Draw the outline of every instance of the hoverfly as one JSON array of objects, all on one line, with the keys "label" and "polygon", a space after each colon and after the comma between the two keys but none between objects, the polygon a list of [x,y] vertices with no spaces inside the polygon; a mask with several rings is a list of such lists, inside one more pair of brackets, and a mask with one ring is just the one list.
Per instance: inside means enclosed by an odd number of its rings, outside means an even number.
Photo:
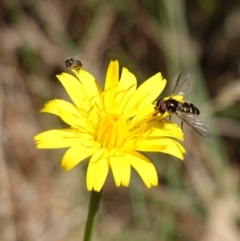
[{"label": "hoverfly", "polygon": [[70,68],[78,72],[81,71],[79,70],[83,67],[83,63],[82,65],[81,61],[77,60],[73,58],[69,58],[65,60],[62,60],[62,62],[64,62],[66,67],[69,68]]},{"label": "hoverfly", "polygon": [[185,69],[180,73],[180,74],[177,79],[175,87],[171,96],[168,100],[161,99],[157,99],[155,109],[156,113],[164,114],[166,112],[170,114],[170,119],[172,114],[176,114],[182,120],[181,125],[182,128],[183,126],[183,122],[185,122],[189,125],[199,134],[203,137],[207,139],[211,139],[212,136],[210,132],[206,126],[199,120],[198,116],[200,113],[199,109],[196,107],[191,103],[183,101],[182,102],[177,100],[173,99],[173,96],[178,95],[184,95],[190,87],[191,81],[191,75],[189,70]]}]

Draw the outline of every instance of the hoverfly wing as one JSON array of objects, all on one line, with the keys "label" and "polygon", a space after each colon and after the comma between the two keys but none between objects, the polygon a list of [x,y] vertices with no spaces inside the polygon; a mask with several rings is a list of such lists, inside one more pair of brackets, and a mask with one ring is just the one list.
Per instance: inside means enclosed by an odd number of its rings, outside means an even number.
[{"label": "hoverfly wing", "polygon": [[175,87],[173,91],[173,95],[184,95],[189,89],[191,85],[191,74],[189,70],[187,69],[183,69],[179,75],[177,79]]},{"label": "hoverfly wing", "polygon": [[211,139],[212,137],[211,133],[210,132],[206,126],[199,120],[198,116],[190,113],[176,112],[176,115],[182,119],[185,122],[189,125],[199,134],[203,137],[207,139]]}]

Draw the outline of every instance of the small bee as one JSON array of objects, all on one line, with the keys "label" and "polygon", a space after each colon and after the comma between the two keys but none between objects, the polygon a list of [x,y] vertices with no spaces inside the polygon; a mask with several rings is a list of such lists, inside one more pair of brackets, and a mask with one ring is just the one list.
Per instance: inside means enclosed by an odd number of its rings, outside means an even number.
[{"label": "small bee", "polygon": [[168,100],[161,99],[157,99],[155,109],[156,113],[164,114],[166,112],[170,114],[170,119],[172,114],[176,114],[178,117],[182,119],[181,126],[182,127],[183,126],[183,122],[185,122],[189,125],[199,134],[203,137],[207,139],[211,139],[212,136],[210,132],[206,126],[199,120],[198,116],[200,113],[199,109],[196,107],[191,103],[182,101],[178,101],[172,98],[176,95],[181,95],[183,96],[190,87],[191,81],[191,75],[189,70],[185,69],[180,73],[180,74],[176,82],[175,89],[174,87],[173,93],[171,96]]},{"label": "small bee", "polygon": [[70,68],[78,72],[81,71],[79,70],[83,67],[83,63],[82,65],[81,61],[77,60],[73,58],[69,58],[66,60],[62,60],[62,62],[64,62],[66,67],[69,68]]}]

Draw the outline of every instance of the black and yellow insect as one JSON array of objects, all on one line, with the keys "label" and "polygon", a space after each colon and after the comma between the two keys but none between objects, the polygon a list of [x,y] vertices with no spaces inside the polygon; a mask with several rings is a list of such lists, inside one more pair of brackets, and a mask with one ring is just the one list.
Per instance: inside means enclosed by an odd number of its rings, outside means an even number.
[{"label": "black and yellow insect", "polygon": [[200,121],[198,115],[199,117],[200,112],[198,108],[196,107],[191,103],[183,101],[179,101],[173,98],[174,96],[179,95],[184,95],[190,87],[191,83],[191,75],[189,70],[185,69],[180,73],[180,74],[176,82],[175,89],[174,87],[173,93],[170,98],[165,100],[166,99],[161,98],[156,101],[155,109],[156,113],[160,113],[162,115],[167,112],[170,116],[170,118],[172,114],[178,115],[177,116],[182,119],[182,126],[184,121],[185,122],[189,125],[199,134],[203,137],[207,139],[211,139],[212,136],[210,132],[206,126]]},{"label": "black and yellow insect", "polygon": [[83,66],[83,63],[82,65],[81,61],[71,57],[72,58],[65,59],[67,60],[61,60],[66,64],[64,65],[68,68],[72,68],[70,69],[77,71],[78,73]]}]

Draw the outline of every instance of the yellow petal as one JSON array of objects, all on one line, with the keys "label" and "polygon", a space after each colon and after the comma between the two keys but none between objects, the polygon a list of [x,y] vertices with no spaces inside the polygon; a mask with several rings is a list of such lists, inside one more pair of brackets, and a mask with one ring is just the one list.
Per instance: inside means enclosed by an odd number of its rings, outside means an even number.
[{"label": "yellow petal", "polygon": [[108,68],[107,72],[105,85],[104,92],[104,100],[105,106],[110,113],[113,108],[115,106],[113,105],[114,99],[116,95],[118,89],[119,73],[119,65],[118,61],[111,61]]},{"label": "yellow petal", "polygon": [[186,152],[182,145],[173,139],[167,138],[157,138],[155,139],[147,139],[139,141],[137,145],[136,150],[150,152],[160,152],[172,155],[182,160],[183,160],[184,156],[182,154]]},{"label": "yellow petal", "polygon": [[88,191],[94,190],[95,191],[99,192],[102,188],[105,181],[106,180],[109,169],[109,165],[108,158],[104,157],[102,148],[93,155],[89,163],[87,171],[87,187]]},{"label": "yellow petal", "polygon": [[139,108],[137,112],[135,113],[136,115],[132,118],[130,120],[129,125],[129,129],[131,129],[135,126],[139,125],[141,122],[145,123],[149,121],[151,119],[154,112],[154,109],[153,109],[151,104],[147,103],[144,107],[142,104],[140,108],[140,105]]},{"label": "yellow petal", "polygon": [[183,140],[184,138],[182,130],[178,125],[172,122],[162,121],[161,122],[157,120],[149,123],[148,124],[145,129],[143,135],[145,137],[149,138],[156,137],[154,138],[163,137],[171,137],[176,138],[180,140]]},{"label": "yellow petal", "polygon": [[77,108],[87,108],[86,106],[82,106],[85,105],[88,103],[84,100],[88,97],[85,90],[79,80],[73,76],[67,73],[62,73],[61,75],[57,75],[57,77],[62,84],[66,90],[68,94]]},{"label": "yellow petal", "polygon": [[131,169],[129,161],[124,154],[121,156],[115,156],[109,157],[110,164],[112,169],[114,179],[117,187],[121,186],[122,185],[127,187],[129,186],[131,171]]},{"label": "yellow petal", "polygon": [[119,83],[119,87],[118,92],[115,99],[114,104],[115,112],[120,114],[124,112],[123,111],[131,96],[132,96],[136,89],[137,83],[136,77],[130,72],[125,68],[122,69],[121,77]]},{"label": "yellow petal", "polygon": [[80,130],[92,133],[94,133],[94,128],[91,122],[88,121],[87,118],[83,117],[82,115],[81,119],[79,116],[75,116],[75,115],[66,111],[59,109],[59,115],[62,120],[66,123],[70,125],[71,127],[76,128]]},{"label": "yellow petal", "polygon": [[84,160],[88,157],[94,154],[99,148],[99,146],[98,146],[93,143],[89,142],[89,146],[86,146],[86,143],[80,143],[77,145],[70,147],[66,152],[63,157],[61,165],[66,171],[69,171],[79,163]]},{"label": "yellow petal", "polygon": [[64,100],[57,99],[49,101],[45,104],[43,110],[42,108],[41,112],[45,112],[57,115],[59,116],[59,109],[60,109],[66,112],[71,113],[71,114],[79,117],[80,119],[81,117],[80,112],[78,110],[74,105]]},{"label": "yellow petal", "polygon": [[150,161],[150,160],[141,154],[135,151],[131,151],[133,152],[126,153],[126,157],[127,157],[131,165],[138,173],[147,187],[149,188],[153,186],[157,186],[158,182],[158,178],[156,170],[154,166]]},{"label": "yellow petal", "polygon": [[85,140],[89,140],[93,137],[89,134],[87,133],[79,133],[79,132],[72,129],[64,129],[60,130],[51,130],[44,132],[41,133],[35,136],[34,139],[36,142],[37,148],[42,149],[63,148],[72,146],[77,144],[80,143],[81,139],[79,138],[87,139]]},{"label": "yellow petal", "polygon": [[125,114],[131,117],[135,115],[137,109],[138,110],[141,106],[146,106],[146,104],[152,103],[162,91],[164,88],[166,84],[166,80],[162,78],[162,74],[158,73],[147,80],[141,85],[131,97],[125,110]]},{"label": "yellow petal", "polygon": [[84,89],[86,94],[90,100],[95,102],[99,102],[100,98],[100,94],[102,91],[102,90],[97,81],[90,73],[82,69],[78,72],[75,71],[75,73],[80,81]]},{"label": "yellow petal", "polygon": [[[151,103],[161,94],[165,87],[167,82],[165,78],[164,80],[161,73],[158,73],[148,79],[146,81],[147,85],[142,88],[150,88],[150,90],[153,86],[152,92],[151,93]],[[156,87],[153,87],[154,85]]]}]

